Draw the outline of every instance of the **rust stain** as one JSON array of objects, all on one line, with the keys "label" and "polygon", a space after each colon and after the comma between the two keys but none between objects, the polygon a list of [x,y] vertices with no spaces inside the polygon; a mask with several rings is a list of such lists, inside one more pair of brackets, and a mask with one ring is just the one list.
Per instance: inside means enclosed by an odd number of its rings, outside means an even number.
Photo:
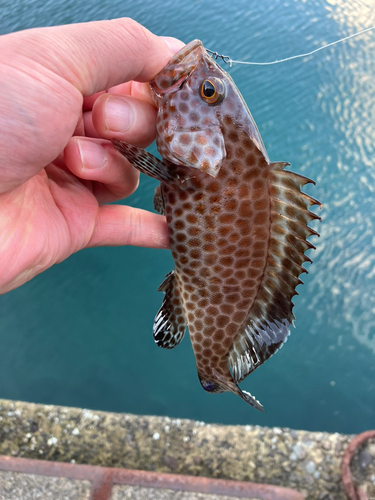
[{"label": "rust stain", "polygon": [[71,479],[87,480],[92,483],[91,500],[110,500],[112,485],[126,485],[139,486],[160,489],[166,489],[224,495],[242,498],[256,498],[262,500],[304,500],[303,494],[291,489],[277,486],[256,483],[198,477],[125,469],[76,464],[53,462],[15,457],[0,456],[0,470],[26,473],[46,476],[63,477]]}]

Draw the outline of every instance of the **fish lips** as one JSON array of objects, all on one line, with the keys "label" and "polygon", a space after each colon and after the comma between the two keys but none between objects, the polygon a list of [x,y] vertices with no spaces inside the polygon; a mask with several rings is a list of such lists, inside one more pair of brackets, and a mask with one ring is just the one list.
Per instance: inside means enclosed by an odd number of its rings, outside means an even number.
[{"label": "fish lips", "polygon": [[214,177],[218,175],[222,161],[226,156],[226,151],[224,138],[220,126],[216,126],[206,129],[190,130],[182,129],[174,130],[170,135],[171,140],[167,142],[167,159],[172,162],[188,167],[197,169]]},{"label": "fish lips", "polygon": [[169,63],[164,68],[150,83],[150,87],[155,101],[158,106],[162,97],[167,92],[172,92],[180,87],[184,81],[196,67],[205,52],[204,46],[200,40],[195,40],[189,43],[173,56]]}]

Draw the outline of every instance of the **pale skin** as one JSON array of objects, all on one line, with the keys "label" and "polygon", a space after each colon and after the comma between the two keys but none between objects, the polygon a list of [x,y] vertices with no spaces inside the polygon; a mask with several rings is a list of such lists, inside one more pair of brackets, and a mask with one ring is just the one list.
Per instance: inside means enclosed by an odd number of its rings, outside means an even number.
[{"label": "pale skin", "polygon": [[144,148],[152,143],[156,132],[156,111],[147,84],[184,44],[176,39],[157,37],[129,18],[116,20],[30,30],[0,37],[0,293],[5,293],[21,285],[43,271],[81,249],[103,245],[132,245],[167,248],[169,243],[165,220],[162,216],[126,206],[105,204],[128,197],[138,187],[139,173],[113,149],[109,139],[116,138]]}]

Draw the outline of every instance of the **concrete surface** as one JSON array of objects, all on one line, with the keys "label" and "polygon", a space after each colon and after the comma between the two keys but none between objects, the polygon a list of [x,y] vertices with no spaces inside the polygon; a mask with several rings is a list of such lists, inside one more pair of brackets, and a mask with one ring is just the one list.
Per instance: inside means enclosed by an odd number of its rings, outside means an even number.
[{"label": "concrete surface", "polygon": [[37,475],[14,472],[8,472],[0,471],[0,500],[90,500],[91,483],[87,481],[82,481],[56,477],[46,477]]},{"label": "concrete surface", "polygon": [[[238,497],[207,494],[208,493],[201,493],[181,491],[175,491],[167,489],[153,489],[134,486],[123,485],[119,486],[113,486],[112,493],[110,500],[143,500],[147,499],[152,500],[240,500]],[[253,500],[258,500],[254,498]]]},{"label": "concrete surface", "polygon": [[[0,454],[22,457],[133,469],[265,483],[293,488],[304,494],[307,499],[346,500],[340,473],[341,457],[352,436],[336,434],[254,426],[232,426],[212,425],[201,422],[160,417],[119,414],[0,400]],[[354,466],[354,474],[361,474],[361,481],[372,487],[375,483],[373,471],[375,452],[374,445],[369,442],[365,461],[370,462],[364,467]]]}]

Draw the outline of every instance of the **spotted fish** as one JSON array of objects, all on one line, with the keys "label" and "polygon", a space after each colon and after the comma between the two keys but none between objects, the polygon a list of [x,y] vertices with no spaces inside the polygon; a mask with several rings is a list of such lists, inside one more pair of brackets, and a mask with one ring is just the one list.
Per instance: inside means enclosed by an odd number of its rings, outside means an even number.
[{"label": "spotted fish", "polygon": [[162,160],[157,159],[146,151],[122,142],[114,141],[114,145],[138,170],[162,182],[155,192],[154,204],[156,209],[166,216],[175,269],[167,275],[159,290],[165,293],[162,305],[155,318],[153,333],[157,346],[172,349],[181,341],[188,326],[196,360],[198,376],[203,389],[212,393],[231,391],[259,410],[263,410],[262,405],[249,393],[240,389],[239,383],[275,353],[285,342],[294,319],[292,297],[297,294],[295,288],[301,281],[298,276],[306,271],[302,264],[310,259],[304,252],[314,247],[306,238],[317,233],[307,225],[313,219],[320,219],[308,209],[319,202],[301,191],[302,186],[314,181],[284,169],[289,163],[270,162],[256,125],[242,97],[230,76],[208,54],[199,40],[195,40],[179,51],[149,85],[158,108],[157,127],[157,144]]}]

